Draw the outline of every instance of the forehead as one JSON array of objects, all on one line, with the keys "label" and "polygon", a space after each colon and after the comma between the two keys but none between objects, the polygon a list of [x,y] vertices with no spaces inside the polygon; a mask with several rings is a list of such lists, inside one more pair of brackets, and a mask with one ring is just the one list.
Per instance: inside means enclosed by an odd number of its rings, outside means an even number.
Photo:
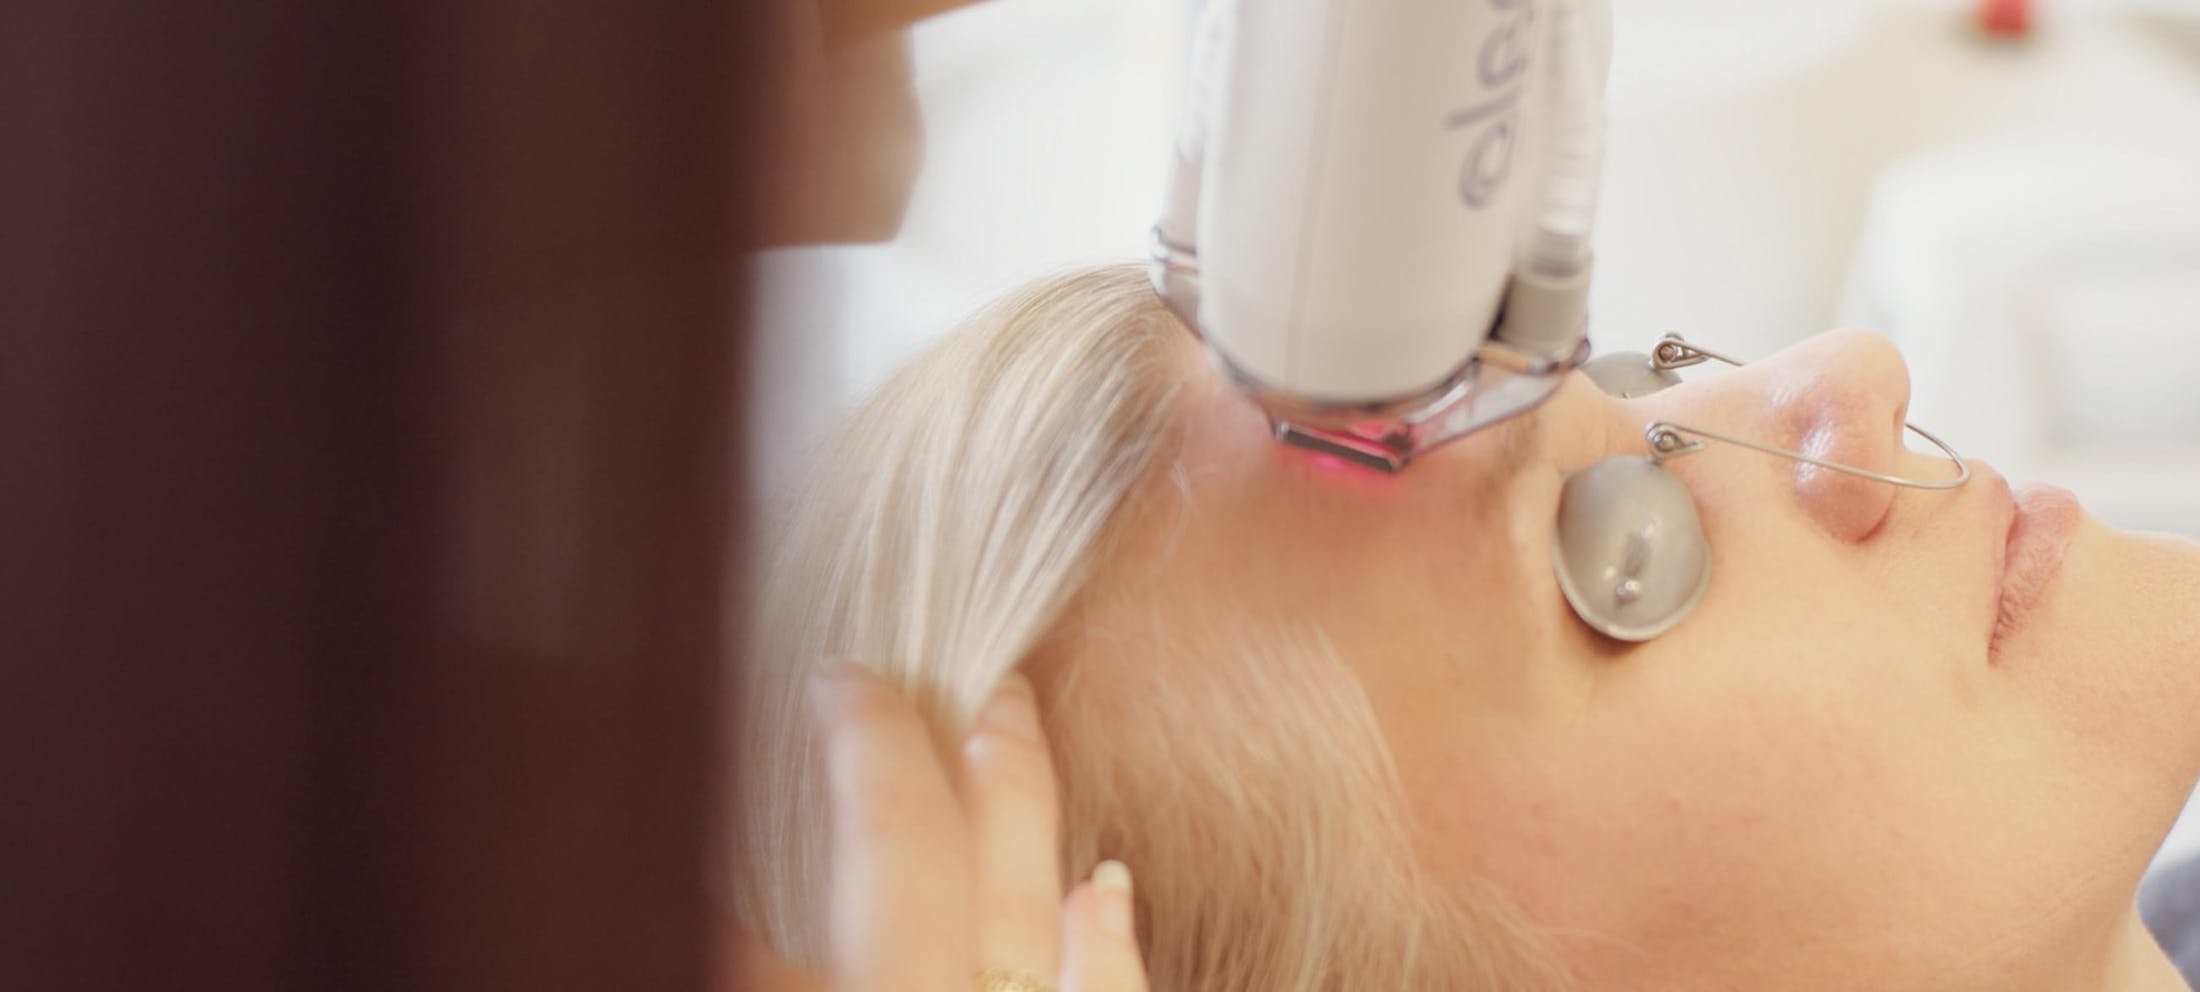
[{"label": "forehead", "polygon": [[1341,649],[1350,641],[1376,652],[1478,626],[1482,643],[1503,643],[1530,626],[1535,604],[1521,595],[1537,574],[1548,577],[1549,512],[1538,526],[1520,513],[1536,496],[1523,481],[1554,474],[1543,462],[1546,415],[1530,412],[1439,448],[1396,475],[1380,473],[1275,441],[1263,414],[1198,356],[1196,344],[1181,371],[1191,380],[1182,395],[1183,437],[1123,510],[1117,537],[1084,598],[1113,605],[1085,610],[1086,617],[1167,629],[1223,609],[1314,623]]}]

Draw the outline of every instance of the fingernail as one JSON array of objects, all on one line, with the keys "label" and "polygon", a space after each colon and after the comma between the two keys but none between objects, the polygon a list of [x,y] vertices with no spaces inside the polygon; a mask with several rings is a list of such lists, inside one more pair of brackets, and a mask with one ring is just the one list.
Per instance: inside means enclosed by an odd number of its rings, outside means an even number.
[{"label": "fingernail", "polygon": [[1035,693],[1028,680],[1022,674],[1011,672],[980,712],[978,723],[981,729],[1028,741],[1042,740]]},{"label": "fingernail", "polygon": [[1101,862],[1093,871],[1091,881],[1097,904],[1098,921],[1104,929],[1118,936],[1132,937],[1133,919],[1132,880],[1128,867],[1116,859]]}]

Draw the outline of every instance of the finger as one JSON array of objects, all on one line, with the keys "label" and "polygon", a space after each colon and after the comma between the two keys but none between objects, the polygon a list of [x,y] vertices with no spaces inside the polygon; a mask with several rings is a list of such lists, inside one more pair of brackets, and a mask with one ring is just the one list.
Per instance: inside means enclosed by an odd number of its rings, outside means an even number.
[{"label": "finger", "polygon": [[978,930],[977,939],[978,963],[984,967],[1019,969],[1042,975],[1055,973],[1059,962],[1059,932],[1062,895],[1057,855],[1058,807],[1050,754],[1040,725],[1035,695],[1027,679],[1012,673],[981,711],[963,753],[962,802],[973,831]]},{"label": "finger", "polygon": [[843,989],[964,990],[970,982],[971,924],[963,907],[970,906],[970,837],[924,722],[911,704],[852,663],[830,663],[814,683],[815,704],[824,732],[833,826],[831,906],[834,985]]},{"label": "finger", "polygon": [[1127,869],[1120,862],[1108,861],[1096,868],[1090,881],[1075,888],[1065,905],[1062,937],[1064,964],[1059,983],[1062,992],[1146,992],[1148,984],[1135,933],[1131,880]]}]

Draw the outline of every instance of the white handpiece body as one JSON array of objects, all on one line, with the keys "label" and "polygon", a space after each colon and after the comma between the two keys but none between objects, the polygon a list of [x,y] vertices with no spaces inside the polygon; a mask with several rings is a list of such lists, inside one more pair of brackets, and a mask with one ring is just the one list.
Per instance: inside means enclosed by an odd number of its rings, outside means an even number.
[{"label": "white handpiece body", "polygon": [[1199,221],[1201,270],[1200,321],[1208,341],[1242,371],[1273,387],[1323,401],[1363,401],[1393,398],[1427,389],[1466,360],[1485,337],[1510,275],[1521,223],[1522,188],[1535,180],[1527,142],[1536,22],[1527,3],[1336,0],[1238,4],[1235,38],[1209,128]]},{"label": "white handpiece body", "polygon": [[[1609,42],[1601,0],[1212,0],[1196,46],[1193,79],[1170,197],[1156,231],[1160,253],[1196,285],[1170,299],[1240,382],[1312,405],[1379,405],[1446,388],[1484,345],[1522,272],[1558,280],[1575,310],[1553,319],[1573,324],[1530,344],[1577,345],[1596,164],[1596,109]],[[1542,296],[1514,311],[1547,310]]]}]

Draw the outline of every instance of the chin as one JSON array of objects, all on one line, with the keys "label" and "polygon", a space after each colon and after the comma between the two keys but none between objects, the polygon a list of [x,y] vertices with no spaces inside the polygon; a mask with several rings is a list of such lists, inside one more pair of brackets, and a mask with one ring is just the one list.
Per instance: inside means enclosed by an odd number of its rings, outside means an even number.
[{"label": "chin", "polygon": [[2200,710],[2200,541],[2173,535],[2119,531],[2089,519],[2070,551],[2062,586],[2051,595],[2053,624],[2035,646],[2051,703],[2131,769],[2149,771],[2179,804],[2200,773],[2200,721],[2190,717]]},{"label": "chin", "polygon": [[[2087,517],[2066,561],[2065,589],[2056,591],[2055,596],[2093,613],[2091,627],[2115,625],[2157,648],[2192,648],[2192,638],[2200,635],[2200,541],[2180,535],[2118,530]],[[2128,646],[2144,651],[2147,643],[2133,643]]]},{"label": "chin", "polygon": [[2146,532],[2110,531],[2116,539],[2127,546],[2132,579],[2137,586],[2137,605],[2156,612],[2162,620],[2184,620],[2185,646],[2192,647],[2190,634],[2200,633],[2200,541],[2181,535]]}]

